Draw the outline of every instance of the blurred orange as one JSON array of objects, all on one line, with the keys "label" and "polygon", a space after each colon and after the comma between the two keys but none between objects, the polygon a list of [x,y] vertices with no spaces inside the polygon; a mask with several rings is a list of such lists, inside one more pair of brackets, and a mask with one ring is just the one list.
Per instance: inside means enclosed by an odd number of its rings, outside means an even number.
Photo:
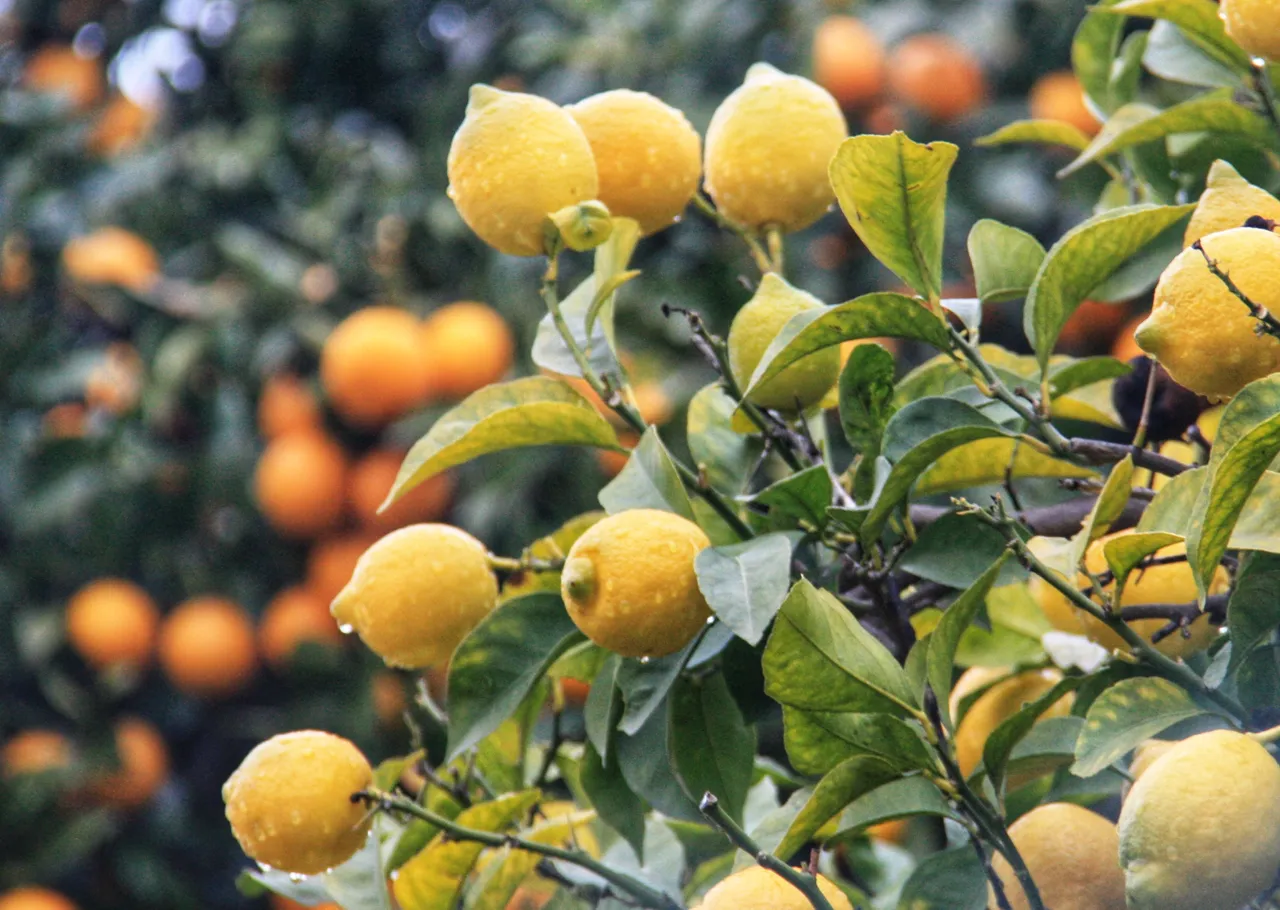
[{"label": "blurred orange", "polygon": [[979,61],[965,48],[946,35],[928,32],[908,38],[893,50],[888,65],[891,92],[899,99],[935,120],[944,121],[958,118],[976,109],[984,102],[986,95],[985,78]]},{"label": "blurred orange", "polygon": [[1033,118],[1061,121],[1076,127],[1088,135],[1096,135],[1102,124],[1086,105],[1083,89],[1074,73],[1069,70],[1050,72],[1042,76],[1034,83],[1029,94],[1030,111]]},{"label": "blurred orange", "polygon": [[23,75],[23,83],[30,90],[40,93],[56,93],[64,96],[78,109],[84,110],[101,101],[105,88],[102,67],[96,59],[80,56],[68,45],[49,44],[38,49],[27,61]]},{"label": "blurred orange", "polygon": [[78,910],[77,905],[60,893],[46,888],[31,886],[24,886],[0,894],[0,910]]},{"label": "blurred orange", "polygon": [[272,910],[341,910],[340,906],[335,903],[324,903],[310,907],[278,894],[272,894],[270,897],[270,903]]},{"label": "blurred orange", "polygon": [[139,236],[122,228],[109,226],[70,240],[63,248],[62,261],[67,274],[75,280],[89,284],[113,284],[137,293],[145,293],[153,287],[160,275],[160,260],[154,248]]},{"label": "blurred orange", "polygon": [[1072,314],[1064,325],[1059,336],[1059,343],[1063,350],[1081,352],[1097,347],[1105,348],[1120,332],[1127,319],[1128,312],[1123,304],[1110,304],[1097,301],[1085,300]]},{"label": "blurred orange", "polygon": [[899,845],[905,842],[909,826],[909,820],[904,818],[882,822],[871,826],[867,830],[868,835],[875,839]]},{"label": "blurred orange", "polygon": [[119,765],[117,769],[96,776],[89,785],[90,795],[103,803],[120,808],[135,808],[148,802],[169,777],[169,756],[168,749],[159,731],[148,721],[135,717],[126,717],[118,722],[115,729],[115,744]]},{"label": "blurred orange", "polygon": [[[613,478],[620,472],[626,464],[630,456],[630,452],[620,452],[598,448],[594,452],[601,469],[606,478]],[[639,443],[639,437],[631,431],[618,432],[619,442],[628,449],[634,448]]]},{"label": "blurred orange", "polygon": [[136,348],[126,342],[114,342],[107,346],[100,361],[92,368],[85,382],[85,400],[89,407],[101,409],[117,415],[129,412],[140,401],[143,385],[143,362]]},{"label": "blurred orange", "polygon": [[632,398],[637,410],[647,424],[661,425],[670,420],[674,410],[674,405],[661,383],[655,381],[643,380],[636,383],[632,388]]},{"label": "blurred orange", "polygon": [[875,99],[883,90],[885,79],[885,54],[882,44],[873,32],[855,16],[833,15],[825,19],[815,31],[813,45],[813,79],[828,91],[845,108],[860,107]]},{"label": "blurred orange", "polygon": [[500,381],[512,367],[515,351],[515,340],[510,328],[498,312],[485,304],[472,301],[460,301],[437,309],[428,315],[422,325],[421,336],[424,356],[430,372],[429,387],[433,396],[450,400],[462,399],[486,385]]},{"label": "blurred orange", "polygon": [[1134,339],[1134,333],[1138,327],[1151,314],[1144,312],[1133,317],[1116,332],[1114,341],[1111,350],[1111,355],[1117,359],[1126,362],[1137,356],[1147,356],[1145,352],[1139,347]]},{"label": "blurred orange", "polygon": [[584,705],[591,688],[591,684],[572,677],[565,676],[560,680],[563,693],[566,704],[576,707],[580,707]]},{"label": "blurred orange", "polygon": [[189,695],[213,697],[228,696],[246,687],[257,667],[254,627],[248,614],[236,603],[218,596],[199,596],[185,601],[167,616],[161,628],[159,642],[160,665],[174,687]]},{"label": "blurred orange", "polygon": [[22,234],[16,233],[7,236],[0,247],[0,291],[10,295],[17,295],[27,290],[31,283],[33,275],[29,243]]},{"label": "blurred orange", "polygon": [[547,905],[556,894],[558,887],[553,883],[539,877],[533,876],[516,890],[503,910],[540,910]]},{"label": "blurred orange", "polygon": [[257,419],[259,430],[265,438],[273,439],[291,432],[318,429],[321,424],[321,413],[316,397],[309,385],[298,377],[287,373],[279,373],[269,377],[263,385],[258,404]]},{"label": "blurred orange", "polygon": [[130,581],[112,578],[103,578],[89,583],[76,592],[68,602],[65,619],[69,644],[88,664],[101,671],[116,669],[135,672],[149,666],[154,652],[160,619],[156,604],[146,591]]},{"label": "blurred orange", "polygon": [[106,157],[118,155],[135,147],[149,134],[157,118],[154,110],[137,104],[122,95],[115,94],[102,112],[88,138],[88,147],[91,152]]},{"label": "blurred orange", "polygon": [[906,120],[905,112],[902,106],[893,102],[884,102],[876,105],[868,110],[863,119],[866,132],[885,135],[905,128]]},{"label": "blurred orange", "polygon": [[[378,427],[398,418],[422,404],[427,394],[431,374],[420,343],[421,323],[412,313],[391,306],[371,306],[358,311],[345,319],[331,332],[323,347],[320,368],[322,385],[333,409],[351,424],[363,427]],[[455,352],[464,358],[482,356],[473,351]]]},{"label": "blurred orange", "polygon": [[325,604],[330,604],[351,578],[359,558],[377,540],[376,536],[364,533],[352,533],[326,538],[315,543],[311,549],[307,563],[306,584]]},{"label": "blurred orange", "polygon": [[55,770],[63,770],[69,767],[73,760],[73,747],[71,741],[62,733],[47,729],[32,728],[19,732],[6,741],[0,749],[0,769],[5,777]]},{"label": "blurred orange", "polygon": [[267,520],[280,534],[300,538],[313,537],[334,527],[342,517],[345,500],[347,465],[345,453],[332,439],[317,430],[287,433],[271,441],[258,461],[254,479],[255,499]]},{"label": "blurred orange", "polygon": [[840,358],[841,368],[846,364],[853,350],[860,345],[873,343],[881,345],[892,354],[896,354],[898,350],[897,339],[890,337],[875,337],[870,338],[846,340],[840,344]]},{"label": "blurred orange", "polygon": [[408,700],[402,678],[392,671],[380,671],[371,676],[372,700],[375,714],[382,726],[388,728],[398,728],[404,725],[404,712],[408,706]]},{"label": "blurred orange", "polygon": [[88,417],[87,410],[81,402],[64,402],[50,408],[45,414],[42,421],[44,433],[51,437],[61,439],[70,439],[83,437],[86,433]]},{"label": "blurred orange", "polygon": [[382,534],[413,523],[438,521],[447,514],[454,489],[453,476],[447,473],[435,475],[419,485],[381,514],[377,511],[391,489],[404,457],[404,452],[387,449],[371,451],[354,464],[348,478],[347,495],[354,516],[368,530]]},{"label": "blurred orange", "polygon": [[258,629],[259,650],[267,662],[277,669],[287,665],[296,650],[303,641],[332,646],[341,645],[342,635],[329,611],[329,603],[318,596],[311,589],[298,585],[281,590],[268,604],[261,617]]}]

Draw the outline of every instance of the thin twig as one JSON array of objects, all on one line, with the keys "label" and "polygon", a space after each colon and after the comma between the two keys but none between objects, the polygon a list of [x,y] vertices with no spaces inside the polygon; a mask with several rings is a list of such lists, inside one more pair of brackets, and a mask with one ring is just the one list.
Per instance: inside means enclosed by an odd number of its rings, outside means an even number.
[{"label": "thin twig", "polygon": [[1253,301],[1236,285],[1227,272],[1222,269],[1217,260],[1210,257],[1200,240],[1193,242],[1192,247],[1200,252],[1206,263],[1209,271],[1222,282],[1229,292],[1249,308],[1251,316],[1258,320],[1258,326],[1254,328],[1259,334],[1266,333],[1280,338],[1280,321],[1265,307]]},{"label": "thin twig", "polygon": [[1141,414],[1132,445],[1137,448],[1145,448],[1150,416],[1155,394],[1158,376],[1160,371],[1155,364],[1148,362],[1148,375]]},{"label": "thin twig", "polygon": [[694,194],[693,201],[694,207],[711,219],[720,227],[736,235],[745,243],[752,258],[762,274],[775,270],[774,265],[755,232],[746,226],[742,225],[720,212],[708,198],[699,192]]}]

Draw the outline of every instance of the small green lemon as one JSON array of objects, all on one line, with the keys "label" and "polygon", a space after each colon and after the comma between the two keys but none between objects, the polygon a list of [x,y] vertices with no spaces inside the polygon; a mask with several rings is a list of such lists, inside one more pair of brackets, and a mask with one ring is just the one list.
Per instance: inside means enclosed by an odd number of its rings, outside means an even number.
[{"label": "small green lemon", "polygon": [[574,543],[567,556],[561,579],[562,595],[571,619],[595,644],[627,657],[661,657],[681,649],[703,628],[711,613],[697,583],[693,559],[711,543],[704,532],[694,523],[671,512],[649,509],[631,509],[607,517],[588,528]]},{"label": "small green lemon", "polygon": [[[1054,910],[1125,910],[1125,882],[1117,860],[1118,840],[1116,826],[1102,816],[1074,804],[1052,803],[1039,806],[1021,817],[1009,827],[1009,834],[1036,884],[1045,907]],[[1001,853],[992,858],[992,869],[999,877],[1012,910],[1028,910],[1030,904],[1009,863]],[[1000,910],[994,891],[989,889],[988,910]]]},{"label": "small green lemon", "polygon": [[498,585],[483,544],[462,530],[445,524],[416,524],[391,532],[368,549],[359,559],[351,579],[333,601],[330,612],[341,625],[354,628],[366,645],[390,666],[417,669],[445,664],[459,643],[497,603]]},{"label": "small green lemon", "polygon": [[1132,786],[1119,817],[1119,859],[1125,874],[1129,910],[1235,910],[1272,884],[1280,868],[1280,767],[1263,746],[1246,735],[1232,731],[1218,730],[1189,737],[1161,754]]},{"label": "small green lemon", "polygon": [[373,772],[365,756],[350,741],[326,732],[308,730],[276,735],[255,747],[221,788],[228,821],[245,854],[259,862],[290,873],[315,874],[343,863],[363,846],[371,826],[369,810],[349,797],[373,784]]},{"label": "small green lemon", "polygon": [[[812,905],[803,893],[776,873],[760,866],[751,866],[727,877],[710,889],[699,906],[701,910],[811,910]],[[824,876],[819,875],[817,881],[819,890],[835,910],[853,910],[848,898],[834,883]]]},{"label": "small green lemon", "polygon": [[1262,58],[1272,62],[1280,61],[1280,5],[1273,0],[1222,0],[1219,11],[1227,33],[1241,48],[1253,58]]},{"label": "small green lemon", "polygon": [[[755,294],[736,314],[728,338],[730,366],[739,387],[745,391],[767,348],[790,319],[798,313],[823,308],[824,304],[814,296],[795,287],[771,271],[764,276]],[[749,400],[760,406],[790,413],[809,408],[821,401],[840,376],[840,347],[832,346],[809,355],[789,366],[773,379],[751,392]]]},{"label": "small green lemon", "polygon": [[1201,196],[1189,222],[1182,246],[1187,247],[1207,235],[1243,226],[1250,217],[1256,216],[1280,222],[1280,201],[1264,190],[1248,182],[1226,161],[1218,160],[1213,163],[1208,174],[1205,191]]}]

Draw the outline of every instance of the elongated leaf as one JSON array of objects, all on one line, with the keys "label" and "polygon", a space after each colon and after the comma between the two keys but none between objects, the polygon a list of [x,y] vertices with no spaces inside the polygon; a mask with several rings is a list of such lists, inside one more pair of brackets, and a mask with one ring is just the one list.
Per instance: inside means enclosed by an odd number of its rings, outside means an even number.
[{"label": "elongated leaf", "polygon": [[1018,439],[998,437],[970,442],[944,453],[920,475],[914,488],[915,494],[921,496],[1003,482],[1006,478],[1015,479],[1034,477],[1085,478],[1098,476],[1096,471],[1038,451]]},{"label": "elongated leaf", "polygon": [[915,869],[903,887],[898,906],[902,910],[987,910],[988,885],[983,868],[972,846],[966,845],[941,851],[927,856]]},{"label": "elongated leaf", "polygon": [[1139,205],[1111,210],[1089,220],[1067,232],[1050,250],[1037,276],[1027,299],[1024,315],[1024,331],[1036,354],[1042,369],[1047,367],[1050,355],[1063,326],[1090,291],[1145,245],[1192,210],[1194,205],[1172,206]]},{"label": "elongated leaf", "polygon": [[644,508],[670,511],[689,519],[693,519],[693,509],[678,472],[655,427],[649,425],[621,471],[597,494],[601,505],[612,514],[634,508]]},{"label": "elongated leaf", "polygon": [[1122,603],[1123,590],[1129,574],[1148,556],[1162,548],[1182,540],[1181,536],[1162,532],[1137,532],[1109,539],[1103,546],[1104,557],[1115,578],[1115,586],[1113,590],[1113,603]]},{"label": "elongated leaf", "polygon": [[371,837],[357,853],[345,862],[333,869],[321,874],[320,878],[331,899],[342,907],[352,910],[390,910],[390,897],[385,886],[386,873],[381,864],[379,846],[376,837]]},{"label": "elongated leaf", "polygon": [[875,757],[903,771],[933,769],[936,761],[918,732],[903,721],[886,714],[873,714],[806,711],[784,706],[784,741],[788,757],[796,770],[804,774],[819,775],[825,774],[842,762],[859,755]]},{"label": "elongated leaf", "polygon": [[[505,910],[521,884],[536,868],[542,859],[540,854],[508,847],[496,850],[477,879],[467,890],[465,910]],[[589,824],[597,818],[597,813],[590,809],[555,815],[520,833],[521,838],[529,842],[553,846],[574,846],[575,835],[590,831]]]},{"label": "elongated leaf", "polygon": [[1030,143],[1063,146],[1081,151],[1089,145],[1089,136],[1077,127],[1059,120],[1019,120],[1008,124],[992,133],[977,139],[974,143],[981,147],[992,147],[1010,144]]},{"label": "elongated leaf", "polygon": [[1115,520],[1120,516],[1128,502],[1132,488],[1133,463],[1131,454],[1116,464],[1077,533],[1072,537],[1068,552],[1064,559],[1064,568],[1069,577],[1082,561],[1090,543],[1105,534]]},{"label": "elongated leaf", "polygon": [[947,179],[959,150],[955,145],[943,142],[917,144],[899,130],[889,135],[861,135],[844,140],[829,166],[830,181],[841,208],[855,232],[874,256],[920,295],[933,301],[940,296]]},{"label": "elongated leaf", "polygon": [[[1008,547],[1004,535],[975,516],[948,512],[920,529],[915,542],[899,560],[898,568],[907,573],[961,590],[968,588],[980,579],[991,564],[999,559]],[[1017,564],[1006,561],[995,584],[1010,584],[1025,578],[1025,572]]]},{"label": "elongated leaf", "polygon": [[730,425],[736,404],[717,382],[705,386],[694,395],[688,406],[686,432],[689,449],[695,463],[704,471],[708,481],[714,488],[726,491],[740,489],[759,448],[752,440],[734,431]]},{"label": "elongated leaf", "polygon": [[1157,21],[1151,30],[1143,58],[1143,66],[1154,75],[1167,80],[1202,87],[1233,87],[1241,83],[1240,75],[1216,59],[1184,35],[1178,28],[1168,21]]},{"label": "elongated leaf", "polygon": [[867,756],[858,756],[841,763],[824,776],[791,824],[775,852],[779,857],[788,858],[813,837],[818,830],[856,799],[901,776],[901,772],[878,758]]},{"label": "elongated leaf", "polygon": [[1081,777],[1089,777],[1102,771],[1142,742],[1178,722],[1205,713],[1181,688],[1166,680],[1154,677],[1138,677],[1120,681],[1103,692],[1090,707],[1076,747],[1076,760],[1071,769],[1072,774]]},{"label": "elongated leaf", "polygon": [[1253,557],[1241,573],[1228,605],[1227,623],[1231,636],[1231,648],[1229,672],[1237,671],[1257,646],[1267,641],[1280,624],[1280,599],[1275,592],[1280,591],[1280,558],[1271,555]]},{"label": "elongated leaf", "polygon": [[767,534],[739,544],[705,549],[694,560],[700,590],[717,617],[737,635],[752,644],[757,644],[787,596],[790,579],[791,542],[782,534]]},{"label": "elongated leaf", "polygon": [[537,445],[581,445],[614,447],[619,444],[614,430],[594,406],[563,381],[546,377],[528,377],[509,382],[486,386],[443,415],[410,450],[382,507],[386,508],[422,482],[448,468],[492,452]]},{"label": "elongated leaf", "polygon": [[625,709],[617,728],[625,734],[634,734],[643,726],[662,703],[675,680],[697,646],[702,636],[698,636],[679,652],[644,662],[634,659],[623,659],[617,675],[617,684],[623,696]]},{"label": "elongated leaf", "polygon": [[1145,17],[1168,21],[1197,46],[1221,63],[1242,74],[1247,73],[1250,66],[1248,55],[1227,35],[1216,4],[1210,0],[1125,0],[1108,7],[1102,7],[1100,11],[1116,15]]},{"label": "elongated leaf", "polygon": [[589,742],[585,747],[580,769],[580,781],[584,791],[603,822],[615,831],[642,856],[643,849],[645,804],[627,785],[617,761],[611,761],[607,767],[594,747]]},{"label": "elongated leaf", "polygon": [[767,508],[770,526],[782,530],[794,528],[796,520],[805,521],[821,526],[825,525],[828,508],[831,504],[834,486],[827,466],[822,464],[803,469],[788,476],[764,489],[751,498],[752,503]]},{"label": "elongated leaf", "polygon": [[1007,775],[1025,780],[1051,773],[1073,763],[1075,750],[1084,721],[1082,717],[1068,716],[1044,718],[1036,722],[1023,738],[1019,740],[1010,753],[1006,765]]},{"label": "elongated leaf", "polygon": [[880,345],[864,344],[854,348],[841,373],[839,384],[839,414],[846,438],[855,450],[872,460],[879,454],[879,443],[886,424],[893,413],[893,381],[896,368],[893,355]]},{"label": "elongated leaf", "polygon": [[676,775],[670,750],[671,736],[671,718],[664,702],[664,709],[655,711],[633,735],[618,735],[613,746],[618,765],[629,788],[666,816],[686,821],[701,822],[703,818]]},{"label": "elongated leaf", "polygon": [[959,815],[951,807],[936,786],[923,776],[912,776],[885,784],[860,797],[850,804],[841,815],[837,837],[889,820],[915,816],[928,815],[961,820]]},{"label": "elongated leaf", "polygon": [[1009,554],[1005,549],[1000,555],[965,592],[949,606],[931,635],[927,661],[927,680],[936,698],[943,721],[949,729],[954,728],[948,705],[951,690],[955,654],[961,635],[972,623],[999,575]]},{"label": "elongated leaf", "polygon": [[967,244],[978,295],[983,303],[994,303],[1025,297],[1046,254],[1042,245],[1031,234],[991,219],[984,219],[977,222],[970,231]]},{"label": "elongated leaf", "polygon": [[1007,769],[1008,758],[1016,745],[1029,733],[1042,714],[1082,684],[1084,677],[1069,677],[1060,680],[1050,689],[1032,701],[1024,705],[1015,713],[1000,723],[987,739],[983,749],[983,766],[990,781],[997,793],[1001,792]]},{"label": "elongated leaf", "polygon": [[730,817],[740,822],[752,775],[756,746],[755,726],[747,726],[722,673],[718,672],[698,679],[680,679],[671,692],[670,749],[677,777],[691,800],[696,802],[707,792],[714,793]]},{"label": "elongated leaf", "polygon": [[1124,17],[1106,14],[1105,8],[1114,5],[1115,0],[1103,0],[1088,12],[1078,27],[1071,48],[1072,67],[1080,82],[1089,106],[1104,117],[1115,109],[1110,93],[1112,66],[1118,54],[1125,23]]},{"label": "elongated leaf", "polygon": [[1050,367],[1050,392],[1054,398],[1094,383],[1127,375],[1132,372],[1132,367],[1128,364],[1111,357],[1101,356],[1067,361]]}]

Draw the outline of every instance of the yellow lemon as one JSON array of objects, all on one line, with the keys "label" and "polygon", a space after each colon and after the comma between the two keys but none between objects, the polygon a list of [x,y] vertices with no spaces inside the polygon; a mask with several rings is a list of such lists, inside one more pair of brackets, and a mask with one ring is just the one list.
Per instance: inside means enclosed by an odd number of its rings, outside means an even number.
[{"label": "yellow lemon", "polygon": [[1129,910],[1223,910],[1240,907],[1273,883],[1280,866],[1280,767],[1263,746],[1244,734],[1221,730],[1195,735],[1179,743],[1155,760],[1131,789],[1119,817],[1119,859],[1125,874]]},{"label": "yellow lemon", "polygon": [[1263,58],[1272,62],[1280,61],[1280,7],[1272,0],[1222,0],[1219,11],[1227,33],[1246,53],[1255,58]]},{"label": "yellow lemon", "polygon": [[390,666],[417,669],[446,663],[459,643],[497,603],[498,585],[483,544],[460,529],[444,524],[415,524],[390,533],[372,546],[358,559],[353,576],[331,604],[331,613],[341,625],[353,627],[367,646]]},{"label": "yellow lemon", "polygon": [[682,113],[650,94],[623,89],[596,94],[566,109],[586,134],[595,158],[599,179],[599,198],[614,216],[636,219],[646,236],[670,226],[686,207],[697,188],[701,172],[701,139]]},{"label": "yellow lemon", "polygon": [[[974,701],[956,729],[954,737],[956,760],[963,775],[969,777],[981,761],[986,741],[996,727],[1023,707],[1048,692],[1063,676],[1055,668],[1023,672],[1009,677],[987,689]],[[1007,668],[996,670],[992,668],[972,668],[960,677],[952,694],[953,717],[962,697],[1008,672]],[[1040,718],[1061,717],[1069,714],[1074,698],[1068,693],[1042,714]],[[1027,781],[1016,775],[1009,777],[1009,788],[1014,789]]]},{"label": "yellow lemon", "polygon": [[[1186,603],[1196,600],[1197,592],[1190,566],[1184,561],[1140,568],[1130,574],[1121,597],[1120,607],[1167,603]],[[1110,650],[1127,650],[1127,646],[1118,634],[1101,621],[1070,603],[1067,598],[1038,575],[1030,578],[1030,592],[1051,624],[1058,630],[1084,636]],[[1179,631],[1169,635],[1156,644],[1156,648],[1167,656],[1181,658],[1205,649],[1218,636],[1218,630],[1204,613],[1189,625],[1191,636],[1185,639]],[[1108,570],[1104,549],[1106,542],[1133,533],[1132,528],[1101,537],[1090,544],[1085,555],[1086,570],[1096,576]],[[1128,624],[1137,634],[1148,640],[1168,623],[1163,618],[1133,620]],[[1210,582],[1209,594],[1221,593],[1229,588],[1230,580],[1226,570],[1219,566]],[[1156,551],[1155,557],[1183,556],[1186,552],[1184,543],[1176,543]],[[1077,586],[1084,589],[1090,582],[1082,572],[1077,579]],[[1113,581],[1104,588],[1109,594],[1115,590]],[[1041,543],[1033,542],[1033,549],[1040,549]]]},{"label": "yellow lemon", "polygon": [[[767,348],[791,318],[799,313],[823,308],[824,304],[814,296],[793,286],[772,271],[764,276],[755,294],[735,315],[728,338],[730,366],[739,387],[745,391]],[[839,378],[841,355],[839,346],[831,346],[809,355],[789,366],[778,375],[750,394],[749,400],[760,406],[790,413],[807,409],[821,401]]]},{"label": "yellow lemon", "polygon": [[1140,779],[1152,765],[1155,761],[1178,744],[1174,741],[1151,739],[1143,741],[1135,750],[1129,768],[1129,774],[1134,782]]},{"label": "yellow lemon", "polygon": [[[1053,910],[1125,910],[1125,881],[1117,860],[1118,840],[1116,826],[1102,816],[1074,804],[1052,803],[1039,806],[1021,817],[1008,830],[1039,891],[1044,905]],[[992,858],[992,869],[999,877],[1012,910],[1028,910],[1030,904],[1006,859],[999,853]],[[993,890],[989,889],[988,909],[998,910],[999,906]]]},{"label": "yellow lemon", "polygon": [[723,101],[713,115],[706,136],[704,163],[706,189],[722,213],[738,222],[757,229],[772,225],[794,232],[814,223],[835,200],[826,169],[848,131],[837,101],[824,89],[803,77],[785,74],[765,63],[757,63],[748,70],[744,83]]},{"label": "yellow lemon", "polygon": [[471,87],[466,115],[451,144],[447,164],[449,193],[464,221],[482,240],[501,252],[521,256],[538,256],[544,251],[543,222],[547,215],[574,204],[598,197],[598,183],[595,160],[585,134],[570,115],[556,104],[534,95],[502,91],[484,84]]},{"label": "yellow lemon", "polygon": [[597,645],[629,657],[660,657],[682,649],[701,629],[712,614],[697,584],[694,563],[696,555],[711,544],[705,533],[694,523],[671,512],[649,509],[632,509],[608,516],[587,529],[571,546],[562,573],[561,590],[570,618]]},{"label": "yellow lemon", "polygon": [[1216,160],[1209,170],[1205,191],[1201,196],[1193,213],[1184,236],[1184,247],[1188,247],[1197,240],[1210,234],[1243,226],[1250,217],[1257,216],[1280,222],[1280,201],[1264,190],[1248,182],[1226,161]]},{"label": "yellow lemon", "polygon": [[[1280,339],[1255,333],[1256,321],[1248,309],[1209,268],[1200,250],[1186,249],[1165,269],[1156,287],[1152,314],[1133,333],[1138,346],[1157,359],[1180,385],[1213,399],[1228,399],[1247,384],[1280,369]],[[1241,227],[1201,237],[1201,246],[1250,300],[1274,312],[1280,310],[1280,237],[1270,231]]]},{"label": "yellow lemon", "polygon": [[228,820],[244,852],[256,861],[290,873],[315,874],[345,862],[364,845],[372,820],[366,808],[349,797],[373,784],[372,768],[365,757],[350,741],[326,732],[308,730],[277,735],[255,747],[221,788]]},{"label": "yellow lemon", "polygon": [[[751,866],[727,877],[708,891],[700,905],[700,910],[811,910],[811,904],[801,891],[774,872],[759,866]],[[852,905],[843,892],[826,877],[818,875],[818,889],[835,910],[852,910]]]}]

